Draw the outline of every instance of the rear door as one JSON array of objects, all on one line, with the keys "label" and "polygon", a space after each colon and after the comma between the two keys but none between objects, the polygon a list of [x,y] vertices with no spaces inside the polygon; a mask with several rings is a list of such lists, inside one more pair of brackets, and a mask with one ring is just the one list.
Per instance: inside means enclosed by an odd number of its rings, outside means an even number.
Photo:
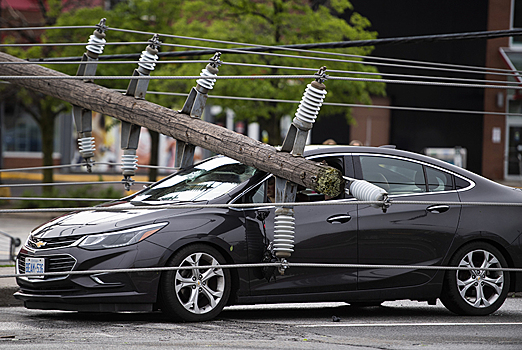
[{"label": "rear door", "polygon": [[[358,205],[358,264],[398,265],[440,265],[452,242],[458,225],[461,205],[413,204],[392,204],[385,213],[380,209],[365,205]],[[367,154],[354,157],[354,165],[357,178],[369,181],[387,190],[392,200],[409,201],[460,202],[455,187],[453,175],[441,169],[411,159],[389,156]],[[432,270],[416,270],[413,266],[412,269],[360,269],[358,273],[358,289],[378,289],[419,285],[430,281],[437,272]]]}]

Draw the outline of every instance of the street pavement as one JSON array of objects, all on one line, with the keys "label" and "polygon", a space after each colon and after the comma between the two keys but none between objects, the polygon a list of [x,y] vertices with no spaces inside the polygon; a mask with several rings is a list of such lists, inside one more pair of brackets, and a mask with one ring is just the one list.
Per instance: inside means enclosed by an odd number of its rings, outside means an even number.
[{"label": "street pavement", "polygon": [[488,316],[458,316],[450,312],[439,303],[435,305],[408,301],[385,302],[381,307],[357,308],[344,303],[308,303],[236,306],[228,307],[212,321],[197,323],[174,323],[160,313],[85,313],[45,310],[30,310],[20,307],[0,308],[0,348],[27,350],[65,349],[80,350],[105,349],[196,349],[208,348],[221,350],[246,349],[330,350],[334,349],[367,350],[373,349],[390,350],[440,349],[451,350],[522,350],[522,298],[509,298],[498,311]]}]

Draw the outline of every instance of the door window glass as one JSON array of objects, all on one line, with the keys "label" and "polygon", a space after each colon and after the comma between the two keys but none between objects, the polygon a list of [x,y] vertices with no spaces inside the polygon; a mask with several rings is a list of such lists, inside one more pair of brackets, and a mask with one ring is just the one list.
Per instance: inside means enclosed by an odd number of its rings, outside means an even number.
[{"label": "door window glass", "polygon": [[422,165],[420,164],[393,158],[369,156],[360,156],[360,161],[362,173],[362,178],[386,190],[390,194],[400,194],[421,193],[426,192],[426,183]]},{"label": "door window glass", "polygon": [[439,170],[430,167],[426,167],[426,171],[428,182],[428,187],[430,192],[437,192],[453,190],[454,188],[452,179],[451,175]]}]

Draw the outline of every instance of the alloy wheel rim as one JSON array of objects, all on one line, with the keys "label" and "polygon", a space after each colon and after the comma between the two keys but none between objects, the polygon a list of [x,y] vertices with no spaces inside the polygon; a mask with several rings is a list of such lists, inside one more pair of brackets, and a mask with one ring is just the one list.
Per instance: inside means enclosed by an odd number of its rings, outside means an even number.
[{"label": "alloy wheel rim", "polygon": [[206,253],[193,253],[185,258],[179,266],[182,267],[193,267],[193,269],[177,270],[175,280],[175,292],[179,302],[186,310],[194,314],[203,314],[212,311],[222,299],[225,288],[225,279],[223,270],[220,268],[210,268],[206,266],[212,266],[219,265],[219,262],[212,256]]},{"label": "alloy wheel rim", "polygon": [[496,256],[485,250],[473,250],[465,255],[461,260],[458,266],[463,267],[471,268],[471,270],[457,270],[456,275],[457,285],[460,296],[466,303],[476,308],[485,308],[490,306],[496,302],[502,293],[504,286],[504,273],[501,271],[485,271],[484,268],[502,268],[502,267]]}]

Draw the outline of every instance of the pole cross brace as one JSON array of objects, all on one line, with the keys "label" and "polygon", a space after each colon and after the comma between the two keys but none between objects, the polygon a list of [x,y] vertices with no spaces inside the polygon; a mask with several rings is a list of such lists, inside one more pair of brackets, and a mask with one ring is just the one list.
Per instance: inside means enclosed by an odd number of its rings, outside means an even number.
[{"label": "pole cross brace", "polygon": [[[150,73],[153,71],[158,59],[157,52],[158,54],[161,43],[158,34],[154,34],[153,38],[149,40],[150,43],[142,53],[139,60],[138,68],[134,70],[132,76],[150,76]],[[129,96],[133,96],[137,99],[145,99],[146,92],[150,81],[149,79],[131,79],[125,95]]]},{"label": "pole cross brace", "polygon": [[[280,151],[290,153],[295,156],[302,156],[305,147],[308,134],[311,129],[319,111],[326,92],[325,87],[323,83],[326,79],[326,67],[322,67],[316,74],[316,80],[309,84],[306,89],[291,126],[286,136]],[[294,246],[295,220],[293,207],[284,205],[276,208],[275,213],[274,240],[274,255],[282,261],[282,266],[278,270],[282,276],[287,268],[286,259],[290,257]],[[297,184],[282,178],[276,177],[275,185],[276,191],[275,195],[277,203],[288,203],[295,202],[297,191]]]},{"label": "pole cross brace", "polygon": [[[130,176],[134,176],[137,168],[137,157],[136,153],[138,149],[141,126],[122,121],[121,128],[121,147],[123,151],[122,160],[122,174],[125,188],[128,192],[134,181]],[[133,76],[149,76],[154,69],[158,58],[157,54],[161,44],[158,33],[149,40],[149,44],[142,53],[139,60],[138,68],[133,71]],[[128,96],[132,96],[137,99],[144,99],[148,88],[149,83],[149,79],[131,79],[128,87],[124,95]]]},{"label": "pole cross brace", "polygon": [[[213,88],[216,79],[212,79],[219,71],[218,67],[223,63],[220,60],[221,52],[217,52],[210,60],[210,62],[200,74],[202,78],[198,79],[196,87],[192,88],[183,107],[179,112],[188,115],[193,118],[200,119],[203,114],[208,96],[208,92]],[[189,143],[177,139],[176,143],[175,168],[185,168],[192,165],[194,160],[195,146]]]},{"label": "pole cross brace", "polygon": [[[94,157],[95,146],[94,139],[92,135],[92,111],[73,104],[72,111],[78,134],[79,151],[86,164],[88,172],[92,172],[92,157]],[[99,56],[103,51],[106,42],[105,38],[106,36],[105,32],[107,28],[105,24],[106,19],[102,18],[96,29],[90,37],[86,47],[87,51],[83,54],[82,59],[77,72],[76,76],[96,76],[97,63],[86,63],[89,62],[97,62]],[[93,79],[83,79],[84,82],[92,83]]]}]

